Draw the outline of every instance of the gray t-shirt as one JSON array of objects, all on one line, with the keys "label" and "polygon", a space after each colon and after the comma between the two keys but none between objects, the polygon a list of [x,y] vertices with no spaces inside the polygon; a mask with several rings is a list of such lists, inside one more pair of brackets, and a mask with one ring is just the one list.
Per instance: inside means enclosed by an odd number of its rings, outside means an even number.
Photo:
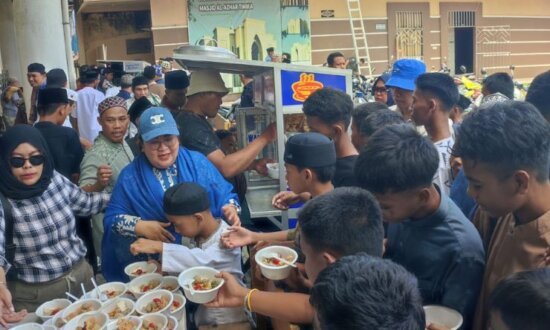
[{"label": "gray t-shirt", "polygon": [[176,120],[179,129],[181,145],[186,148],[192,150],[202,153],[205,157],[217,149],[220,149],[220,141],[214,132],[213,128],[205,118],[193,113],[187,111],[183,111],[177,116]]}]

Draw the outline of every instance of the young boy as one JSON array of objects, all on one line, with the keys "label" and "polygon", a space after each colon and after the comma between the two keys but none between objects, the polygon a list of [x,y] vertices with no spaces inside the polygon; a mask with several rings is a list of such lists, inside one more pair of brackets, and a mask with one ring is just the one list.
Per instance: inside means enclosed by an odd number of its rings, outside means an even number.
[{"label": "young boy", "polygon": [[375,112],[379,110],[389,109],[387,105],[383,103],[377,102],[369,102],[362,104],[358,105],[354,108],[352,113],[351,132],[351,136],[352,142],[357,151],[362,149],[363,145],[362,137],[360,133],[360,126],[366,117]]},{"label": "young boy", "polygon": [[[131,252],[136,255],[142,253],[162,255],[162,272],[178,273],[188,268],[198,266],[207,266],[228,272],[236,281],[240,281],[242,276],[241,265],[241,256],[240,249],[227,249],[220,245],[221,233],[229,227],[222,219],[215,219],[210,212],[210,204],[206,190],[202,187],[194,183],[181,183],[170,188],[164,194],[164,210],[168,219],[174,226],[177,232],[190,240],[182,242],[182,245],[167,243],[140,238],[130,246]],[[195,322],[197,326],[236,323],[245,321],[246,317],[242,309],[236,308],[227,308],[212,310],[208,310],[200,306],[195,316]]]},{"label": "young boy", "polygon": [[84,151],[81,145],[79,137],[77,133],[74,129],[62,126],[71,111],[69,104],[68,94],[66,89],[58,87],[49,87],[40,91],[38,98],[38,112],[40,116],[39,122],[34,125],[42,134],[47,142],[54,161],[55,170],[73,182],[78,182],[80,170],[80,164],[84,156]]},{"label": "young boy", "polygon": [[417,279],[402,267],[388,260],[369,256],[363,253],[344,257],[320,272],[311,291],[311,302],[316,311],[316,329],[344,329],[348,330],[385,329],[416,330],[423,329],[426,325],[421,295],[418,289]]},{"label": "young boy", "polygon": [[412,118],[417,125],[424,125],[428,136],[436,146],[439,154],[439,166],[437,171],[433,180],[445,194],[449,195],[452,181],[450,162],[450,156],[454,141],[449,123],[449,114],[454,106],[459,101],[459,93],[452,77],[446,74],[440,73],[426,73],[419,76],[416,81],[416,88],[413,94],[413,111]]},{"label": "young boy", "polygon": [[[453,153],[462,158],[464,171],[469,183],[468,192],[479,206],[474,222],[488,245],[486,268],[476,315],[475,329],[486,329],[488,314],[488,298],[500,280],[516,272],[545,267],[544,256],[550,248],[550,182],[549,178],[550,126],[537,109],[529,103],[509,101],[489,104],[465,118],[459,132],[459,137]],[[495,223],[491,218],[498,218]]]},{"label": "young boy", "polygon": [[370,136],[383,127],[390,125],[404,123],[402,115],[398,112],[387,109],[383,109],[370,114],[359,123],[359,137],[361,145],[360,151],[366,145]]},{"label": "young boy", "polygon": [[[310,132],[295,135],[287,140],[284,156],[287,182],[291,191],[284,191],[274,196],[273,201],[274,206],[281,209],[286,209],[306,195],[308,199],[324,194],[333,190],[334,188],[331,182],[335,171],[336,155],[334,144],[331,140],[322,134]],[[250,231],[242,227],[233,227],[222,237],[223,243],[232,248],[254,244],[260,241],[279,242],[295,239],[296,230],[289,230],[266,233],[259,233]]]},{"label": "young boy", "polygon": [[402,265],[417,277],[424,304],[434,304],[443,305],[457,310],[464,318],[465,329],[469,329],[482,280],[484,265],[484,253],[481,240],[475,228],[459,209],[432,181],[438,168],[439,158],[436,148],[429,140],[423,137],[412,127],[406,124],[386,126],[371,136],[368,143],[359,156],[356,167],[356,174],[358,182],[362,187],[372,192],[380,204],[384,220],[389,224],[387,232],[387,248],[384,257]]},{"label": "young boy", "polygon": [[[383,249],[382,243],[383,233],[381,211],[374,197],[368,192],[362,189],[353,187],[342,187],[317,197],[306,203],[298,216],[300,227],[300,247],[305,256],[305,271],[309,280],[314,283],[319,272],[340,258],[362,252],[375,257],[381,257]],[[270,292],[251,290],[239,284],[232,275],[223,271],[220,276],[224,278],[226,282],[218,294],[217,299],[207,306],[212,307],[243,307],[246,297],[247,307],[253,312],[277,319],[299,324],[312,324],[314,317],[314,310],[310,303],[309,294]]]},{"label": "young boy", "polygon": [[490,315],[490,328],[494,330],[519,330],[523,329],[538,330],[547,330],[550,324],[550,268],[541,268],[535,270],[519,272],[514,274],[500,282],[492,293],[489,301]]},{"label": "young boy", "polygon": [[352,143],[350,135],[348,134],[353,108],[353,102],[350,96],[341,91],[329,88],[323,88],[312,93],[303,105],[303,111],[306,116],[306,120],[310,130],[324,135],[334,141],[337,159],[336,164],[336,171],[332,180],[334,187],[351,186],[356,186],[353,170],[358,153]]}]

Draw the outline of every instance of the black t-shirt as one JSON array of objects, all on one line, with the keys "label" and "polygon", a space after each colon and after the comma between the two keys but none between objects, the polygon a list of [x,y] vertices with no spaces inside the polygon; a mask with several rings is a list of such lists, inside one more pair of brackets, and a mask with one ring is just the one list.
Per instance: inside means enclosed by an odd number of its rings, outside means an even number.
[{"label": "black t-shirt", "polygon": [[84,151],[80,143],[80,140],[78,135],[74,129],[68,127],[60,126],[50,122],[39,122],[34,125],[42,134],[48,144],[49,149],[54,161],[54,166],[55,170],[70,180],[72,175],[80,173],[80,164],[84,156]]},{"label": "black t-shirt", "polygon": [[336,169],[334,177],[332,181],[335,188],[340,187],[353,186],[357,186],[356,183],[354,172],[355,163],[359,155],[352,155],[354,156],[349,156],[337,159],[336,164]]},{"label": "black t-shirt", "polygon": [[214,132],[213,128],[205,118],[193,113],[186,111],[182,111],[177,117],[176,122],[177,122],[180,134],[180,141],[182,146],[188,149],[200,152],[204,155],[207,156],[217,149],[220,149],[220,141]]},{"label": "black t-shirt", "polygon": [[253,97],[254,90],[253,92],[254,82],[252,81],[250,82],[244,86],[241,96],[240,107],[254,107]]}]

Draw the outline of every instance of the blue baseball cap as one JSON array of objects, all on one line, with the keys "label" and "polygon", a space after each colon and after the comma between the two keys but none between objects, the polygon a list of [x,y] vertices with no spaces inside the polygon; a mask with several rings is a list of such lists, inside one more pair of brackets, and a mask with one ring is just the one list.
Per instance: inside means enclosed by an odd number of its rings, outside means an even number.
[{"label": "blue baseball cap", "polygon": [[139,128],[139,132],[145,142],[147,142],[159,136],[166,135],[172,135],[179,136],[179,131],[176,123],[172,115],[168,109],[160,107],[151,107],[143,112],[140,118]]},{"label": "blue baseball cap", "polygon": [[426,72],[426,65],[421,61],[414,59],[401,59],[394,62],[392,70],[390,79],[386,83],[386,87],[395,87],[411,91],[415,91],[415,81],[418,76]]}]

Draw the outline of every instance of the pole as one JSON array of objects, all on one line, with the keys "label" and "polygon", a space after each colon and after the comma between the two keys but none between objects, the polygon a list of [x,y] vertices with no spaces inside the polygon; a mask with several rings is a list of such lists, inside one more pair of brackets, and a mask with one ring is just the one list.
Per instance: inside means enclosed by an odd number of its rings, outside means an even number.
[{"label": "pole", "polygon": [[61,0],[62,16],[62,20],[65,43],[65,49],[67,65],[67,73],[69,85],[70,89],[76,89],[76,76],[73,58],[72,53],[72,46],[71,37],[72,39],[70,24],[69,11],[68,4],[68,0]]}]

